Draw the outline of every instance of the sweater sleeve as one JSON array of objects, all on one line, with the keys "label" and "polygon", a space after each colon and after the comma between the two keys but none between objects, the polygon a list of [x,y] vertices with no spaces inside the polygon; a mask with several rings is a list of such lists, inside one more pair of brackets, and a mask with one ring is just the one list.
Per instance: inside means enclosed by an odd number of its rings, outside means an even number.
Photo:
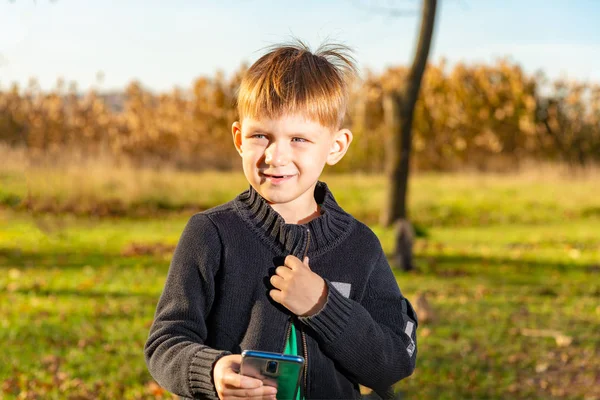
[{"label": "sweater sleeve", "polygon": [[416,344],[416,332],[417,322],[416,315],[410,303],[401,293],[384,253],[380,249],[381,253],[368,279],[366,293],[361,303],[345,297],[327,280],[329,294],[325,305],[320,312],[312,316],[299,318],[315,332],[322,350],[348,372],[355,381],[374,390],[382,397],[394,383],[412,374],[415,367],[417,353]]},{"label": "sweater sleeve", "polygon": [[231,353],[212,348],[204,344],[207,337],[207,327],[205,321],[214,301],[214,277],[220,265],[221,243],[217,229],[209,218],[203,214],[195,214],[188,222],[175,249],[163,291],[158,303],[155,315],[144,350],[146,363],[151,374],[158,383],[172,393],[185,397],[214,399],[218,398],[212,378],[212,369],[218,358]]}]

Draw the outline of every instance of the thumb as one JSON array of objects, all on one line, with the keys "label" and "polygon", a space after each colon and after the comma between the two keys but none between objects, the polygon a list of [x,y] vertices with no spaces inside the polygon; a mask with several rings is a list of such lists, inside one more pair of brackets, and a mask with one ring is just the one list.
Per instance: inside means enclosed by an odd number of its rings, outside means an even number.
[{"label": "thumb", "polygon": [[303,260],[303,262],[310,270],[309,261],[309,257],[307,256],[305,256]]}]

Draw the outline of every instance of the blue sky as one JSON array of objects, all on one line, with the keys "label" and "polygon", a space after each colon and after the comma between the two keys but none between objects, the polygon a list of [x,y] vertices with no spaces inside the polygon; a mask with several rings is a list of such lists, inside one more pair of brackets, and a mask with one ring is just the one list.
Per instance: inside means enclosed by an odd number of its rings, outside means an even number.
[{"label": "blue sky", "polygon": [[[123,0],[119,1],[47,0],[0,0],[0,90],[15,81],[23,85],[35,76],[45,90],[53,88],[58,77],[77,82],[81,89],[95,87],[104,90],[124,88],[130,80],[137,79],[151,89],[162,91],[178,86],[189,87],[194,78],[203,75],[213,75],[218,69],[230,74],[244,61],[253,62],[264,47],[297,36],[315,47],[327,37],[353,46],[360,67],[380,71],[390,65],[406,64],[411,58],[417,29],[419,0],[372,0],[290,1],[236,0],[209,1],[199,0]],[[490,62],[507,55],[531,73],[542,68],[550,78],[561,77],[600,82],[600,0],[440,0],[431,60],[436,62],[443,56],[450,62]],[[415,11],[403,17],[391,17],[374,11],[380,6]],[[96,79],[98,70],[103,72],[104,80],[99,84]]]}]

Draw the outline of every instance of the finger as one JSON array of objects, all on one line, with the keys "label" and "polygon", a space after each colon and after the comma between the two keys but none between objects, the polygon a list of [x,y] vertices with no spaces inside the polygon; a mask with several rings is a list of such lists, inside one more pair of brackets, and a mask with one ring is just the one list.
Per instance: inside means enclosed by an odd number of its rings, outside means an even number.
[{"label": "finger", "polygon": [[273,275],[270,279],[270,284],[271,282],[272,286],[280,290],[284,288],[285,282],[285,281],[281,276],[277,275]]},{"label": "finger", "polygon": [[305,256],[303,262],[303,264],[307,266],[310,270],[309,261],[309,257],[307,256]]},{"label": "finger", "polygon": [[250,399],[255,400],[276,400],[276,396],[274,395],[263,395],[265,396],[249,397],[242,397],[232,396],[228,396],[223,399],[227,400],[246,400]]},{"label": "finger", "polygon": [[230,356],[229,354],[229,358],[231,362],[232,363],[237,364],[238,368],[242,361],[242,358],[240,354],[231,354]]},{"label": "finger", "polygon": [[235,388],[225,388],[221,393],[224,397],[231,398],[229,397],[246,398],[251,398],[260,399],[264,397],[269,397],[274,395],[277,393],[277,389],[274,387],[265,385],[258,388],[249,389]]},{"label": "finger", "polygon": [[285,266],[286,266],[293,270],[297,268],[302,266],[303,264],[298,258],[292,255],[287,255],[284,261]]},{"label": "finger", "polygon": [[285,279],[290,279],[293,274],[292,270],[289,267],[285,266],[280,266],[275,269],[275,274]]},{"label": "finger", "polygon": [[276,400],[276,395],[259,395],[261,396],[248,397],[228,396],[224,398],[227,400],[240,400],[245,399],[245,400],[249,399],[258,400]]},{"label": "finger", "polygon": [[260,380],[233,372],[233,369],[223,375],[223,382],[229,389],[233,388],[250,389],[259,388],[263,386],[263,382]]},{"label": "finger", "polygon": [[242,359],[240,354],[232,354],[228,356],[227,355],[228,361],[226,368],[231,371],[238,374]]},{"label": "finger", "polygon": [[283,299],[282,294],[283,293],[279,290],[273,289],[275,290],[270,290],[269,295],[270,293],[270,297],[276,302],[280,304],[282,304]]},{"label": "finger", "polygon": [[225,400],[249,400],[247,399],[256,400],[276,400],[276,395],[265,394],[261,395],[253,396],[246,396],[242,395],[240,396],[224,394],[222,394],[219,396]]},{"label": "finger", "polygon": [[245,397],[233,396],[227,395],[224,400],[245,400],[249,399],[256,400],[276,400],[276,395],[262,395],[250,397]]}]

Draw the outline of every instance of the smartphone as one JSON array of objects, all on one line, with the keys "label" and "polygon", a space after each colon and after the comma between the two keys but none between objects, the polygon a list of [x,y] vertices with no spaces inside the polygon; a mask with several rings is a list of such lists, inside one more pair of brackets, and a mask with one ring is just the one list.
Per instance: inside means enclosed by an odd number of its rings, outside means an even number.
[{"label": "smartphone", "polygon": [[246,350],[242,352],[242,360],[240,370],[240,374],[262,380],[265,385],[277,387],[277,394],[276,396],[278,400],[295,400],[305,360],[300,356],[288,355],[277,353],[258,351]]}]

